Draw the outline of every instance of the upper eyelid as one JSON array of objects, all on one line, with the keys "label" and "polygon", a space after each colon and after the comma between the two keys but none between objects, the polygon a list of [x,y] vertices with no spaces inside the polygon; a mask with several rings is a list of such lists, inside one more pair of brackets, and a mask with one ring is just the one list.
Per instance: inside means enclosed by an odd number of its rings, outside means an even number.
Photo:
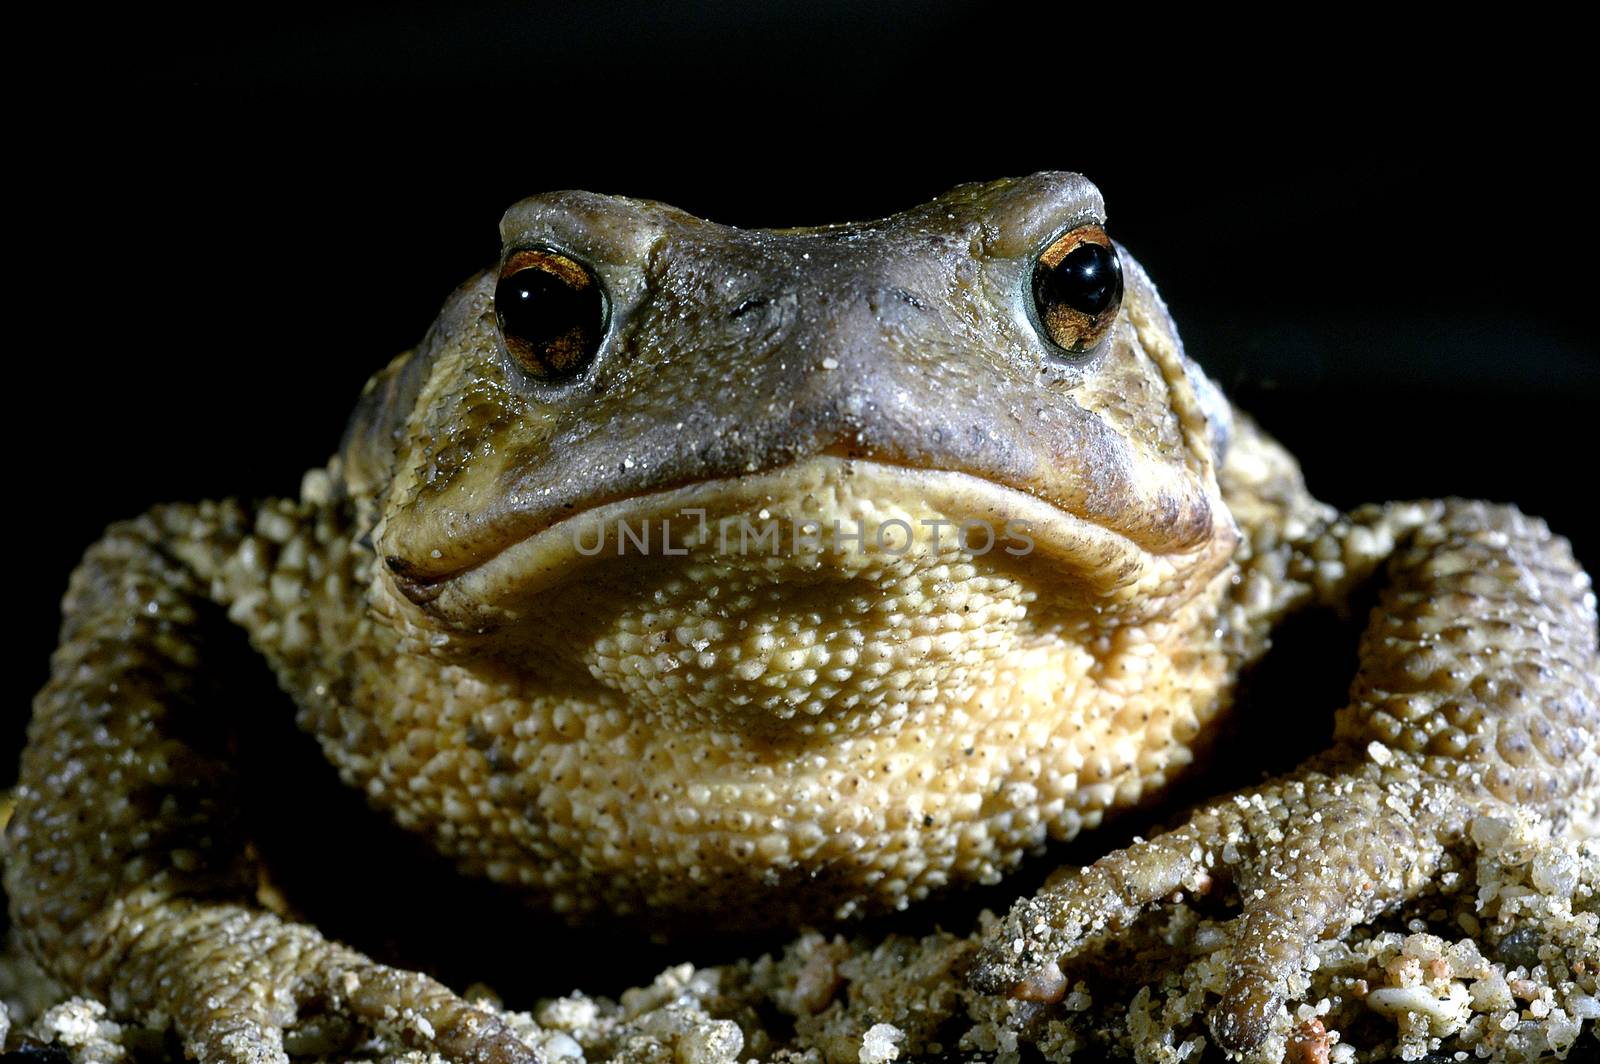
[{"label": "upper eyelid", "polygon": [[568,259],[582,266],[593,274],[594,269],[591,263],[584,255],[573,251],[567,247],[551,242],[535,242],[521,243],[504,249],[500,262],[500,270],[504,270],[517,256],[527,253],[543,253]]},{"label": "upper eyelid", "polygon": [[1089,216],[1070,223],[1054,230],[1038,243],[1033,253],[1033,259],[1037,260],[1064,238],[1081,229],[1093,227],[1099,230],[1115,251],[1115,242],[1111,240],[1103,219]]}]

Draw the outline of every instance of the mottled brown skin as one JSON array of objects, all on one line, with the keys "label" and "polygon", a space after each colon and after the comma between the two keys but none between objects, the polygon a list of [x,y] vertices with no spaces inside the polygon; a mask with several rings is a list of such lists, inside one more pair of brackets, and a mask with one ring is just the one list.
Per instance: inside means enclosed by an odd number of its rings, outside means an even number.
[{"label": "mottled brown skin", "polygon": [[[1067,228],[1104,221],[1098,193],[1081,177],[1048,174],[964,189],[886,222],[779,233],[729,230],[654,204],[567,192],[524,201],[502,223],[507,252],[553,246],[589,265],[610,296],[610,326],[596,360],[572,382],[548,384],[521,374],[497,335],[491,273],[462,287],[423,343],[373,379],[334,462],[307,477],[301,500],[168,506],[111,528],[72,577],[51,682],[37,698],[4,870],[15,923],[32,952],[63,982],[155,1023],[169,1017],[194,1055],[216,1061],[285,1060],[282,1033],[308,1005],[369,1022],[399,1017],[417,1042],[458,1060],[531,1061],[511,1032],[424,976],[385,968],[258,904],[255,859],[231,812],[238,772],[261,767],[227,755],[229,683],[214,650],[242,628],[345,781],[473,874],[522,888],[532,902],[573,916],[627,912],[658,926],[798,924],[907,905],[950,883],[996,880],[1027,854],[1160,792],[1212,734],[1237,679],[1288,614],[1378,595],[1333,747],[1288,776],[1204,806],[1177,829],[1120,851],[1022,901],[991,933],[970,975],[981,989],[1033,998],[1057,995],[1077,944],[1179,890],[1230,880],[1238,891],[1233,986],[1212,1019],[1225,1047],[1259,1044],[1318,938],[1336,935],[1419,892],[1474,816],[1524,807],[1565,825],[1599,792],[1595,599],[1564,541],[1509,507],[1460,501],[1395,504],[1338,515],[1306,494],[1293,460],[1224,402],[1183,353],[1156,291],[1124,254],[1128,293],[1104,343],[1068,358],[1042,338],[1027,300],[1034,257]],[[685,531],[680,554],[576,550],[605,521],[657,522],[686,508],[778,521],[984,520],[1025,526],[1036,549],[1022,556],[920,538],[906,551],[731,553]]]}]

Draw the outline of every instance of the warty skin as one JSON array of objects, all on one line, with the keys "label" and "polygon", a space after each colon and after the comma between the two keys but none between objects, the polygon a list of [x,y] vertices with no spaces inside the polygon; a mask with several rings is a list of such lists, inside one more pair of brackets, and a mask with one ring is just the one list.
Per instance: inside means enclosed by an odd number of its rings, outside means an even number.
[{"label": "warty skin", "polygon": [[[501,222],[506,262],[458,289],[423,342],[373,378],[329,467],[308,474],[299,500],[166,505],[111,528],[71,578],[51,681],[36,701],[4,870],[15,926],[52,975],[132,1016],[169,1016],[192,1053],[207,1061],[286,1060],[281,1034],[310,1003],[364,1022],[414,1009],[416,1042],[459,1060],[532,1061],[510,1030],[427,977],[381,965],[258,902],[255,859],[233,810],[239,773],[261,768],[226,756],[228,677],[207,665],[241,633],[268,662],[342,780],[457,863],[575,921],[618,913],[656,927],[806,925],[906,906],[960,882],[995,882],[1027,855],[1160,793],[1203,751],[1238,681],[1289,615],[1378,595],[1332,747],[1289,775],[1202,806],[1176,829],[1117,852],[1019,902],[991,933],[969,976],[983,991],[1051,1001],[1079,942],[1175,892],[1233,884],[1233,986],[1212,1015],[1216,1038],[1236,1050],[1262,1042],[1311,944],[1420,892],[1476,816],[1531,808],[1563,826],[1600,792],[1594,595],[1565,542],[1512,508],[1458,500],[1387,504],[1340,515],[1308,495],[1293,459],[1225,401],[1184,353],[1166,309],[1137,263],[1120,251],[1125,292],[1092,346],[1065,352],[1047,336],[1029,279],[1052,242],[1104,222],[1099,192],[1076,174],[971,185],[883,222],[790,231],[735,231],[657,204],[572,192],[524,200]],[[502,272],[530,249],[576,264],[605,292],[598,346],[575,374],[542,380],[510,350],[494,303]],[[1025,528],[1033,548],[1024,555],[919,533],[907,549],[727,551],[695,519],[674,525],[678,552],[617,550],[617,523],[658,528],[688,512],[775,526],[789,545],[798,525]]]}]

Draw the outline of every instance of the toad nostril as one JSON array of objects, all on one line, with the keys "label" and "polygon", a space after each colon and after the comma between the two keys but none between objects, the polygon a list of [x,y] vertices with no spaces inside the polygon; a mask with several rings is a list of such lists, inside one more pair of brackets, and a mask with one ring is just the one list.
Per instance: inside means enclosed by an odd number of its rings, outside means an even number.
[{"label": "toad nostril", "polygon": [[881,317],[886,313],[897,314],[901,313],[900,307],[907,307],[920,311],[928,311],[928,304],[921,296],[904,288],[891,286],[869,290],[865,294],[866,305],[872,314]]}]

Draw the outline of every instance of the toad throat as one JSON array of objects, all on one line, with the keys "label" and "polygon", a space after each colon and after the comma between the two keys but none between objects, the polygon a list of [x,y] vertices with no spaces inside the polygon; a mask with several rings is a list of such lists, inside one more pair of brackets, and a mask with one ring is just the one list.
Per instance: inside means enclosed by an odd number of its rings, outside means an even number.
[{"label": "toad throat", "polygon": [[1192,629],[1183,602],[1209,600],[1204,592],[1227,558],[1214,550],[1174,556],[1151,555],[1118,535],[1029,496],[964,474],[931,472],[823,456],[771,474],[704,483],[599,506],[508,546],[486,563],[419,594],[413,604],[440,633],[432,641],[435,655],[502,678],[524,699],[555,699],[584,714],[624,714],[658,731],[772,762],[856,736],[924,733],[914,742],[930,750],[958,744],[965,729],[989,727],[1001,716],[1046,735],[1077,730],[1123,697],[1101,698],[1101,685],[1127,690],[1137,662],[1116,649],[1131,631],[1146,671],[1158,671],[1165,631],[1177,647]]}]

